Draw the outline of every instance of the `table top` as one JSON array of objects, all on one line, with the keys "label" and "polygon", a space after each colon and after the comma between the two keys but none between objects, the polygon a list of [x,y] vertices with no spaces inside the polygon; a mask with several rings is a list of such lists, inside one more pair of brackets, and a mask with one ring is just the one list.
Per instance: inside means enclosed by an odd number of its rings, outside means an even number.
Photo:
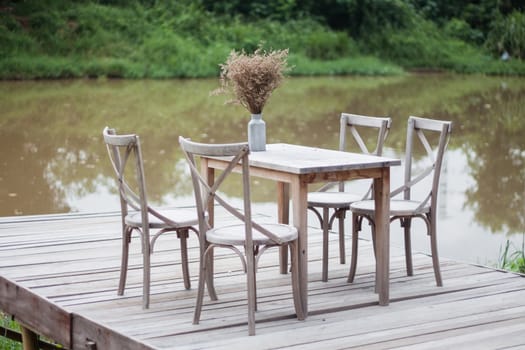
[{"label": "table top", "polygon": [[256,152],[251,152],[249,158],[251,166],[275,170],[283,171],[294,174],[307,174],[323,172],[340,171],[383,167],[400,165],[401,161],[398,159],[347,152],[304,146],[281,143],[276,144],[266,144],[266,151]]}]

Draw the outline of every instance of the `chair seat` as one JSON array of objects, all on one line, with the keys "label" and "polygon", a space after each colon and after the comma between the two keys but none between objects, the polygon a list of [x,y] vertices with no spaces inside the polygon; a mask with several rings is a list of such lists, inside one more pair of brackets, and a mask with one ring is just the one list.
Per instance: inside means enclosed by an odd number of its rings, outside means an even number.
[{"label": "chair seat", "polygon": [[[207,231],[206,236],[207,241],[213,244],[229,245],[233,245],[237,246],[244,245],[246,235],[245,230],[245,224],[236,224],[234,225],[224,226],[211,229]],[[289,225],[272,223],[262,223],[260,225],[280,238],[284,242],[290,242],[298,238],[298,234],[297,229],[294,227]],[[269,238],[254,228],[252,229],[254,245],[258,245],[273,244],[274,242]]]},{"label": "chair seat", "polygon": [[[168,223],[163,221],[152,214],[148,214],[148,218],[150,226],[150,228],[160,229],[165,228],[179,228],[191,226],[198,224],[198,219],[195,211],[188,209],[172,209],[168,210],[159,210],[158,213],[173,221],[173,223]],[[127,225],[140,227],[142,224],[142,218],[140,212],[135,212],[127,215],[125,219]]]},{"label": "chair seat", "polygon": [[363,196],[351,193],[345,192],[309,192],[308,195],[308,206],[320,207],[339,208],[348,208],[351,203],[363,200]]},{"label": "chair seat", "polygon": [[[421,202],[420,201],[408,200],[394,199],[390,201],[390,216],[405,216],[412,215],[420,213],[428,213],[430,210],[430,206],[431,205],[427,204],[417,211],[415,210],[420,206]],[[351,211],[356,214],[361,215],[374,215],[375,203],[373,200],[366,200],[353,203],[350,206]]]}]

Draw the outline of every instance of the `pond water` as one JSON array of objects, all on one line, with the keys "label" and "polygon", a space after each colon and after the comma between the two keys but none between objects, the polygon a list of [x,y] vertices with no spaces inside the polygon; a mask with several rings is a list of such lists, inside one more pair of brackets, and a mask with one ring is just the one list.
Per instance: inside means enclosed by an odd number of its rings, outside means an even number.
[{"label": "pond water", "polygon": [[[0,82],[0,217],[54,213],[115,211],[119,209],[119,202],[101,134],[103,127],[109,125],[121,133],[135,132],[141,135],[150,200],[159,205],[189,205],[193,201],[188,173],[177,143],[179,135],[206,142],[245,141],[248,113],[240,106],[224,106],[225,96],[210,96],[209,92],[218,86],[217,78],[200,80],[96,80]],[[392,130],[386,142],[386,155],[403,158],[407,116],[413,115],[454,121],[453,132],[446,157],[439,196],[439,238],[440,256],[494,266],[507,239],[520,246],[525,230],[525,81],[521,78],[430,74],[393,77],[332,77],[290,78],[274,93],[264,111],[269,143],[284,142],[337,149],[340,112],[382,116],[387,115],[393,119]],[[257,210],[274,214],[275,184],[254,179],[253,198]],[[414,250],[429,252],[428,240],[422,230],[414,238]],[[401,181],[402,167],[392,168],[392,188]],[[392,244],[402,244],[400,230],[395,223],[392,227]],[[230,185],[233,197],[240,196],[237,184]]]}]

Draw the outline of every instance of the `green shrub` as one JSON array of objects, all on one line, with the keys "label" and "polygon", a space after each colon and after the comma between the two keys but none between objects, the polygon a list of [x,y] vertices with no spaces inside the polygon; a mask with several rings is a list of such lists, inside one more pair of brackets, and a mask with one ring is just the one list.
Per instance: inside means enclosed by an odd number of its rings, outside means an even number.
[{"label": "green shrub", "polygon": [[440,32],[434,23],[426,21],[418,21],[412,29],[407,29],[393,32],[387,36],[382,35],[372,36],[371,42],[377,49],[376,53],[381,57],[390,61],[395,62],[406,68],[413,69],[417,68],[432,69],[444,69],[459,72],[466,72],[471,73],[482,72],[486,63],[490,58],[485,55],[481,50],[474,47],[461,40],[448,37]]},{"label": "green shrub", "polygon": [[218,64],[223,61],[229,52],[229,48],[221,44],[216,44],[205,47],[201,45],[198,41],[190,37],[182,37],[170,31],[165,31],[160,34],[154,32],[145,40],[141,54],[147,68],[147,75],[155,78],[178,77],[194,77],[217,76],[219,69]]},{"label": "green shrub", "polygon": [[407,68],[424,67],[433,67],[437,62],[442,60],[443,53],[441,47],[441,41],[436,37],[435,33],[421,26],[419,30],[402,30],[393,32],[386,36],[378,34],[370,36],[370,42],[375,49],[374,51],[382,57],[391,61],[396,62]]},{"label": "green shrub", "polygon": [[357,51],[354,43],[352,39],[348,37],[345,33],[324,30],[320,31],[315,31],[310,33],[306,37],[305,53],[307,57],[314,59],[331,60],[347,56]]},{"label": "green shrub", "polygon": [[36,53],[36,46],[34,40],[30,37],[18,31],[11,30],[7,28],[4,24],[0,23],[0,57],[5,57],[3,58],[12,57],[21,54]]},{"label": "green shrub", "polygon": [[512,57],[523,59],[525,58],[525,14],[521,12],[516,11],[507,16],[494,21],[492,30],[490,31],[485,45],[492,53],[498,56],[505,52],[506,52]]},{"label": "green shrub", "polygon": [[348,10],[348,25],[353,37],[357,39],[361,37],[365,38],[374,33],[381,33],[386,34],[392,31],[397,31],[412,27],[413,21],[416,16],[413,8],[408,2],[400,0],[368,0],[366,1],[349,1]]},{"label": "green shrub", "polygon": [[141,43],[147,30],[143,11],[137,11],[132,8],[119,8],[89,3],[74,6],[66,11],[67,23],[60,32],[61,46],[57,46],[56,50],[66,55],[70,54],[88,56],[119,57],[119,58],[133,56],[137,44]]},{"label": "green shrub", "polygon": [[253,52],[258,48],[260,43],[265,40],[269,46],[273,46],[267,42],[271,38],[268,33],[275,33],[275,29],[272,25],[272,23],[266,23],[263,21],[255,21],[250,23],[246,23],[240,20],[241,19],[237,17],[231,19],[230,23],[220,21],[216,23],[215,33],[210,35],[210,42],[217,42],[219,41],[230,45],[232,49],[239,50],[243,50],[247,52]]},{"label": "green shrub", "polygon": [[36,52],[51,54],[66,54],[72,47],[70,44],[70,39],[65,36],[69,29],[66,19],[63,13],[52,10],[44,10],[33,12],[27,16],[27,20],[28,26],[21,31],[21,33],[25,33],[33,39],[36,45]]},{"label": "green shrub", "polygon": [[464,20],[456,18],[453,18],[447,22],[443,28],[444,34],[452,38],[454,38],[470,43],[480,45],[484,42],[484,37],[483,33],[479,30],[474,29]]}]

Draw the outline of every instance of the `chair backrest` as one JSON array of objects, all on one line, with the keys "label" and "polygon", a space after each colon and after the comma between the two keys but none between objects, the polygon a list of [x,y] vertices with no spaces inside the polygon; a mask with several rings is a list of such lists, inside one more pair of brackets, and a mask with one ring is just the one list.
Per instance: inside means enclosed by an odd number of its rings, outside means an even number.
[{"label": "chair backrest", "polygon": [[[347,134],[349,133],[353,136],[353,140],[357,145],[362,153],[367,154],[378,155],[382,154],[384,142],[387,136],[391,126],[391,118],[387,117],[378,117],[366,116],[354,114],[342,113],[340,120],[340,136],[339,151],[347,151]],[[359,128],[366,128],[371,130],[375,129],[377,136],[375,142],[367,147],[367,144],[363,139],[359,131]],[[375,147],[370,152],[369,146]]]},{"label": "chair backrest", "polygon": [[147,227],[148,221],[148,208],[142,155],[139,136],[134,134],[121,135],[117,135],[115,130],[105,126],[103,133],[104,141],[106,145],[111,163],[116,176],[120,198],[122,219],[124,219],[130,209],[142,212],[142,221]]},{"label": "chair backrest", "polygon": [[[252,221],[251,208],[249,166],[249,148],[247,143],[217,144],[209,144],[194,142],[183,137],[179,137],[179,142],[189,165],[192,179],[199,222],[199,232],[204,233],[211,227],[206,216],[208,206],[213,206],[215,201],[224,208],[231,214],[238,219],[244,222],[245,226],[246,240],[247,247],[253,246],[253,239],[252,229],[255,228],[276,243],[282,243],[280,239],[272,233],[262,227],[258,224]],[[243,198],[243,210],[242,212],[229,203],[218,190],[225,181],[234,171],[240,169],[242,178]],[[205,178],[201,173],[199,169],[198,159],[204,157],[228,157],[229,162],[228,165],[214,181],[214,183],[210,186]],[[205,234],[200,234],[198,239],[205,240]],[[205,242],[201,241],[201,245]]]},{"label": "chair backrest", "polygon": [[[421,203],[420,209],[430,201],[430,205],[434,208],[436,207],[438,190],[441,171],[444,155],[449,141],[452,128],[452,122],[411,116],[408,119],[405,160],[404,181],[402,186],[391,192],[391,197],[403,192],[403,199],[411,199],[411,188],[426,178],[432,175],[431,187],[428,193]],[[416,156],[414,150],[418,142],[423,147],[430,162],[426,167],[418,167],[417,174],[414,165]]]},{"label": "chair backrest", "polygon": [[[378,117],[358,115],[356,114],[342,113],[340,119],[340,134],[339,151],[347,151],[350,149],[356,149],[356,145],[361,153],[375,155],[382,155],[383,146],[391,126],[391,118],[387,117]],[[373,143],[364,141],[362,133],[366,131],[371,132],[375,135],[375,139]],[[339,182],[339,191],[344,191],[344,182]],[[365,194],[364,198],[369,198],[372,192],[370,186],[370,190]],[[349,133],[353,137],[351,138],[347,137]],[[354,147],[350,147],[351,143]],[[331,186],[328,184],[327,188]],[[324,190],[325,186],[321,189]]]}]

